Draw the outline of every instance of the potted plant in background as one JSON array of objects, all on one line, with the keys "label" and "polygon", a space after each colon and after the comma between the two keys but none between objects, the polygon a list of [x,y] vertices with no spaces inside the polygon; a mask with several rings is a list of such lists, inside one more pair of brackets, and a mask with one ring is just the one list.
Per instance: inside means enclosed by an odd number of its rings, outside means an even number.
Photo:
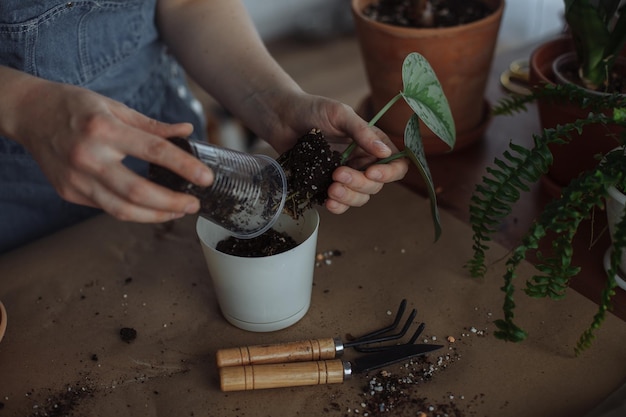
[{"label": "potted plant in background", "polygon": [[[571,280],[581,271],[574,263],[573,240],[581,225],[603,209],[612,191],[622,195],[626,187],[626,136],[623,132],[618,136],[611,136],[616,147],[592,168],[582,173],[561,189],[561,196],[549,202],[531,225],[519,244],[507,256],[503,290],[505,294],[503,320],[496,320],[496,337],[510,341],[520,341],[526,338],[526,332],[514,323],[514,298],[516,271],[522,261],[532,256],[536,258],[535,267],[538,273],[526,281],[525,293],[532,297],[546,297],[557,300],[565,296]],[[573,133],[585,130],[587,126],[607,126],[613,124],[626,128],[626,103],[622,95],[599,96],[590,94],[577,86],[559,85],[536,90],[530,96],[508,98],[493,110],[497,114],[510,114],[522,109],[532,100],[549,97],[567,98],[589,109],[588,116],[565,124],[543,129],[542,133],[533,136],[534,145],[531,149],[512,143],[502,157],[495,160],[495,166],[487,169],[488,174],[476,188],[470,203],[470,221],[473,231],[473,257],[467,264],[472,276],[481,277],[487,272],[486,256],[491,238],[505,217],[511,213],[513,205],[547,172],[553,161],[550,146],[566,146],[571,143]],[[617,285],[615,277],[626,270],[626,264],[618,265],[626,250],[626,224],[623,205],[614,210],[616,223],[611,228],[612,246],[609,251],[605,286],[600,298],[599,309],[588,329],[583,333],[576,346],[577,354],[589,347],[594,337],[593,333],[602,323],[608,310]],[[597,111],[612,106],[611,116]]]},{"label": "potted plant in background", "polygon": [[[432,66],[441,84],[450,106],[457,130],[456,150],[479,140],[489,121],[489,104],[483,99],[504,7],[504,0],[352,0],[352,10],[357,35],[371,93],[361,105],[360,113],[369,117],[400,91],[402,81],[400,72],[401,62],[408,53],[417,52],[424,56]],[[378,121],[377,126],[387,133],[398,145],[402,144],[404,122],[412,115],[409,106],[397,106]],[[448,152],[449,148],[435,137],[428,129],[422,128],[425,152],[429,155]],[[406,181],[414,181],[414,174],[409,174]]]},{"label": "potted plant in background", "polygon": [[[597,313],[578,341],[575,350],[577,354],[589,347],[594,337],[594,332],[603,322],[617,287],[616,277],[626,272],[626,264],[622,263],[626,249],[626,221],[623,204],[626,187],[626,97],[620,91],[598,94],[597,89],[607,90],[614,68],[615,56],[623,47],[626,34],[624,16],[619,14],[618,1],[591,2],[587,0],[565,0],[566,10],[565,17],[572,35],[571,46],[581,41],[584,45],[575,48],[580,63],[594,62],[602,68],[591,77],[593,65],[583,64],[579,72],[581,79],[593,79],[594,88],[587,88],[583,82],[554,83],[552,78],[538,79],[536,72],[531,95],[505,97],[494,110],[495,114],[509,115],[526,108],[526,104],[537,101],[544,109],[549,106],[553,112],[561,104],[578,111],[558,120],[550,119],[552,124],[533,136],[533,146],[529,148],[511,142],[508,150],[487,169],[488,174],[476,188],[470,204],[470,222],[472,226],[474,255],[467,265],[473,277],[483,276],[486,271],[486,255],[491,237],[523,193],[530,190],[530,185],[543,179],[560,157],[565,165],[571,161],[553,149],[570,149],[582,142],[607,142],[604,148],[588,148],[586,157],[594,162],[559,187],[559,193],[543,209],[520,242],[507,256],[504,278],[504,318],[496,321],[497,337],[510,341],[521,341],[528,336],[514,321],[514,299],[516,271],[519,263],[532,256],[537,273],[526,281],[525,293],[532,297],[564,298],[571,280],[581,271],[574,263],[575,257],[573,241],[580,227],[606,207],[610,208],[609,226],[612,243],[605,258],[606,278]],[[540,49],[533,53],[531,72],[538,56],[546,53]],[[614,203],[613,194],[622,204]],[[549,120],[542,117],[544,125]],[[539,68],[546,69],[546,63]],[[593,136],[582,135],[591,132]]]},{"label": "potted plant in background", "polygon": [[[567,35],[546,42],[538,46],[531,55],[529,63],[529,75],[531,84],[573,82],[590,90],[604,93],[626,88],[626,81],[616,81],[616,77],[626,73],[626,64],[620,54],[623,50],[626,39],[626,16],[618,11],[620,0],[597,1],[583,0],[564,0],[565,10],[564,18],[567,24]],[[554,156],[554,162],[547,174],[541,178],[544,188],[553,196],[558,196],[561,188],[580,172],[596,165],[595,155],[612,149],[614,142],[605,132],[611,128],[613,133],[618,133],[621,128],[608,126],[590,126],[582,133],[572,133],[572,143],[567,147],[550,146]],[[564,101],[557,104],[552,100],[542,99],[537,101],[541,125],[545,127],[551,127],[585,117],[586,111],[575,104]]]}]

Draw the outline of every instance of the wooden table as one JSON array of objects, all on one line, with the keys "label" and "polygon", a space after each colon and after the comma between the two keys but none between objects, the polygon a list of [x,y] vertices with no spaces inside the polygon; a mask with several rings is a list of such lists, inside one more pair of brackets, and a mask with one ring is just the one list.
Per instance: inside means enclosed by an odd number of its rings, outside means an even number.
[{"label": "wooden table", "polygon": [[[623,346],[626,323],[610,315],[591,350],[577,359],[573,354],[574,343],[593,315],[596,305],[575,292],[559,303],[519,297],[517,321],[529,331],[529,339],[518,345],[495,340],[493,320],[501,316],[501,263],[492,265],[484,281],[470,278],[463,266],[470,255],[470,231],[467,225],[447,212],[442,212],[443,238],[434,244],[428,201],[404,187],[392,183],[365,206],[340,217],[322,211],[318,251],[339,251],[330,264],[316,267],[311,308],[302,320],[284,331],[255,334],[235,328],[221,317],[191,216],[166,225],[145,225],[119,222],[104,214],[0,258],[0,297],[8,310],[8,330],[0,345],[0,416],[47,416],[60,409],[73,415],[106,416],[291,416],[415,415],[421,409],[430,417],[447,413],[450,417],[542,415],[565,417],[586,413],[623,383],[626,372],[626,351]],[[423,321],[427,326],[419,342],[443,344],[444,348],[421,360],[385,367],[383,374],[358,375],[342,384],[230,393],[220,392],[214,353],[220,348],[339,336],[343,341],[389,324],[402,298],[419,311],[410,333]],[[136,329],[137,338],[128,344],[119,336],[122,328]],[[495,247],[492,259],[499,259],[507,250]],[[522,277],[530,273],[529,263],[519,268]],[[351,359],[357,354],[349,348],[344,358]]]},{"label": "wooden table", "polygon": [[[7,307],[9,326],[0,346],[0,416],[40,416],[64,410],[75,415],[104,416],[295,416],[414,415],[421,410],[428,415],[514,417],[525,415],[560,417],[585,414],[626,381],[626,351],[623,347],[626,322],[610,315],[591,349],[578,358],[573,356],[573,345],[595,311],[596,305],[576,292],[558,303],[519,297],[517,321],[529,331],[530,339],[517,345],[494,340],[493,320],[501,316],[501,263],[494,262],[484,280],[471,280],[463,266],[471,254],[471,234],[466,222],[468,197],[486,162],[520,129],[530,127],[535,119],[531,113],[515,128],[510,121],[493,121],[484,140],[470,149],[431,160],[442,206],[443,238],[434,245],[428,203],[423,197],[397,184],[388,185],[363,208],[350,210],[346,215],[334,216],[322,211],[318,251],[340,251],[330,264],[316,267],[311,308],[306,316],[294,326],[276,333],[249,333],[229,325],[220,314],[191,216],[165,225],[144,225],[120,222],[103,215],[0,257],[0,298]],[[444,344],[444,349],[421,360],[387,367],[384,374],[360,375],[342,384],[248,392],[220,393],[214,354],[218,348],[339,336],[345,340],[388,324],[402,297],[418,310],[417,321],[427,323],[419,342]],[[522,223],[541,201],[539,192],[519,209],[517,223],[506,224],[498,239],[513,243]],[[121,328],[135,328],[138,337],[129,344],[120,339]],[[515,56],[499,57],[493,72],[498,73]],[[508,251],[497,244],[490,256],[496,261]],[[405,384],[392,395],[381,383]],[[519,275],[529,276],[532,265],[522,264]],[[590,282],[595,275],[586,269],[585,275]],[[491,84],[489,94],[497,94],[497,86]],[[346,359],[356,354],[349,350]]]}]

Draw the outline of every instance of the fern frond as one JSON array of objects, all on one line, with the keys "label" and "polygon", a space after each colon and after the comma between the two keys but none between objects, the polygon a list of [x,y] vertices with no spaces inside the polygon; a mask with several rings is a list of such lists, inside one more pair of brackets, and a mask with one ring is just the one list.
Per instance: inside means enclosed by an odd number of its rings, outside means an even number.
[{"label": "fern frond", "polygon": [[[505,318],[496,324],[499,330],[498,337],[512,340],[513,336],[523,330],[513,323],[514,307],[512,280],[519,265],[530,251],[534,251],[539,259],[534,268],[540,272],[527,280],[525,292],[532,297],[548,297],[552,299],[562,299],[569,287],[570,280],[580,272],[580,268],[572,265],[574,253],[573,246],[574,237],[582,220],[590,218],[594,207],[602,208],[610,186],[626,185],[626,164],[623,153],[616,152],[617,156],[609,154],[603,163],[572,181],[567,187],[563,188],[561,198],[549,202],[540,216],[532,225],[520,244],[513,251],[506,264],[508,269],[503,277],[505,284],[502,288],[505,300],[503,310]],[[576,348],[577,354],[589,346],[594,337],[593,333],[605,319],[606,312],[611,306],[610,302],[616,285],[614,277],[618,267],[619,255],[613,253],[614,271],[607,282],[598,311],[589,327],[581,336]],[[614,241],[616,247],[626,248],[626,220],[622,219]],[[537,252],[540,242],[551,232],[557,236],[552,240],[551,251],[549,255]]]},{"label": "fern frond", "polygon": [[582,132],[585,126],[592,124],[608,124],[611,120],[603,113],[590,113],[586,119],[579,119],[573,122],[543,130],[542,135],[533,135],[534,146],[530,149],[513,143],[509,143],[509,149],[503,153],[503,158],[494,160],[494,166],[487,169],[489,176],[483,176],[483,182],[477,185],[470,201],[470,221],[473,231],[473,258],[466,263],[472,277],[482,277],[486,272],[486,251],[490,246],[486,243],[491,241],[491,237],[498,229],[503,219],[512,212],[513,205],[519,201],[522,192],[526,192],[530,189],[528,184],[536,183],[542,175],[546,174],[552,163],[552,154],[548,145],[561,145],[569,143],[572,132]]},{"label": "fern frond", "polygon": [[514,342],[519,342],[527,338],[527,332],[513,322],[515,305],[514,296],[515,288],[513,281],[516,276],[515,272],[520,263],[525,259],[527,248],[522,245],[515,249],[507,261],[506,266],[506,272],[504,276],[504,284],[501,290],[505,293],[503,305],[504,318],[494,321],[498,330],[494,332],[494,336],[499,339]]},{"label": "fern frond", "polygon": [[[594,316],[592,322],[580,337],[575,348],[576,355],[580,355],[584,350],[590,347],[595,337],[595,331],[599,328],[606,318],[606,312],[612,308],[612,299],[615,294],[615,289],[617,285],[615,277],[620,271],[620,265],[622,253],[626,250],[626,212],[616,224],[611,239],[613,245],[610,256],[610,266],[607,272],[607,280],[602,292],[600,301],[598,306],[598,310]],[[626,161],[624,161],[624,151],[620,152],[614,152],[607,155],[603,164],[603,168],[607,171],[607,175],[611,174],[615,175],[614,182],[610,184],[622,191],[626,190]]]},{"label": "fern frond", "polygon": [[580,267],[572,266],[573,254],[573,240],[582,221],[591,217],[594,207],[602,208],[604,204],[604,198],[608,193],[608,187],[616,181],[614,176],[603,173],[600,168],[575,179],[566,187],[562,188],[562,196],[548,203],[537,220],[541,227],[548,231],[554,232],[555,236],[552,241],[552,251],[550,255],[538,254],[538,261],[534,267],[542,274],[533,276],[527,283],[526,292],[530,297],[548,297],[554,299],[561,299],[569,287],[570,279],[580,273]]},{"label": "fern frond", "polygon": [[611,309],[612,301],[617,285],[615,277],[620,271],[619,267],[623,251],[626,250],[626,212],[625,215],[616,225],[615,230],[612,236],[613,247],[610,256],[610,266],[607,272],[607,281],[602,293],[597,312],[594,316],[593,320],[589,327],[583,333],[579,339],[576,346],[575,351],[577,355],[590,346],[595,337],[594,331],[598,329],[604,321],[606,317],[606,312]]},{"label": "fern frond", "polygon": [[493,107],[492,112],[495,115],[512,115],[527,110],[527,105],[538,100],[548,100],[561,101],[566,100],[579,106],[594,112],[599,112],[605,109],[621,108],[626,106],[626,101],[623,95],[618,93],[610,95],[600,95],[591,93],[574,85],[566,84],[560,85],[545,84],[547,85],[541,85],[531,90],[531,94],[522,96],[518,95],[514,95],[508,96],[502,99]]},{"label": "fern frond", "polygon": [[[551,145],[567,145],[572,139],[572,133],[581,133],[587,125],[618,125],[625,128],[615,137],[617,145],[626,145],[626,101],[622,94],[596,95],[572,85],[541,85],[526,96],[510,96],[500,100],[491,112],[496,115],[510,115],[527,110],[527,104],[538,101],[561,103],[565,101],[589,110],[587,117],[549,129],[544,129],[539,135],[533,135],[533,145],[530,149],[510,143],[500,159],[496,159],[475,189],[470,201],[470,222],[472,226],[474,256],[465,264],[473,277],[483,276],[487,273],[486,255],[492,235],[500,229],[503,219],[511,213],[513,206],[548,170],[552,163]],[[572,264],[574,248],[572,242],[582,221],[589,218],[597,207],[602,208],[610,186],[619,186],[620,191],[626,190],[626,156],[623,151],[609,154],[598,167],[573,181],[563,189],[561,198],[549,203],[507,259],[502,290],[504,294],[503,319],[495,321],[497,337],[509,341],[519,341],[526,338],[526,332],[514,323],[514,281],[517,269],[530,252],[539,260],[535,266],[537,273],[526,281],[525,293],[534,297],[562,298],[569,287],[570,282],[580,271],[580,267]],[[620,225],[611,262],[610,275],[597,312],[589,328],[582,333],[576,348],[577,354],[589,346],[594,337],[594,332],[604,320],[606,311],[610,309],[615,286],[615,275],[618,269],[619,254],[626,249],[626,215]],[[553,236],[547,255],[539,251],[540,244],[548,235]]]},{"label": "fern frond", "polygon": [[[505,152],[502,159],[496,159],[494,167],[488,169],[489,177],[483,177],[483,183],[477,185],[470,203],[470,221],[473,231],[473,244],[474,256],[466,265],[473,277],[484,276],[486,271],[485,252],[488,248],[487,242],[491,241],[491,235],[496,232],[503,218],[510,214],[513,206],[520,198],[522,192],[526,192],[530,189],[528,184],[538,181],[541,176],[546,173],[552,161],[552,156],[546,144],[530,150],[510,142],[509,147],[510,151]],[[541,161],[538,165],[537,161]]]}]

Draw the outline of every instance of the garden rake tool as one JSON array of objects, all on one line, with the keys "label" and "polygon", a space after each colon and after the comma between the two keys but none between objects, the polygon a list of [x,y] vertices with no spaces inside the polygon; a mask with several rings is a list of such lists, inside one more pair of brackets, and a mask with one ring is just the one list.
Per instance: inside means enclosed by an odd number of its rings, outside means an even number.
[{"label": "garden rake tool", "polygon": [[[400,346],[396,344],[382,345],[382,343],[400,339],[405,336],[414,320],[417,313],[416,309],[412,310],[400,332],[392,333],[399,325],[405,312],[407,302],[404,298],[400,304],[394,320],[391,325],[369,333],[350,341],[344,342],[338,337],[306,340],[293,342],[265,345],[260,345],[230,348],[218,350],[216,356],[218,368],[234,366],[283,363],[288,362],[322,361],[336,358],[342,354],[346,348],[352,348],[363,353],[379,352]],[[403,345],[413,345],[424,329],[424,323],[421,323],[408,342]]]},{"label": "garden rake tool", "polygon": [[400,344],[402,345],[391,346],[376,353],[366,354],[349,361],[337,359],[252,365],[223,367],[219,369],[220,375],[220,387],[222,391],[233,391],[316,385],[341,383],[356,373],[363,373],[377,369],[440,349],[442,345],[426,344]]}]

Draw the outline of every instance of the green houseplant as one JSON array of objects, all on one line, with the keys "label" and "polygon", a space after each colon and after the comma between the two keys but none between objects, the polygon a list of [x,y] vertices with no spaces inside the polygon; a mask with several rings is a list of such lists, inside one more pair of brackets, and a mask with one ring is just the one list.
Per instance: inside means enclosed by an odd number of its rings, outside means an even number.
[{"label": "green houseplant", "polygon": [[[594,0],[564,0],[564,15],[567,25],[566,35],[543,42],[534,49],[529,60],[530,80],[532,84],[547,83],[568,83],[572,82],[599,92],[606,92],[622,84],[622,93],[624,84],[617,76],[626,72],[626,64],[623,57],[619,56],[624,44],[624,16],[620,14],[618,8],[619,0],[598,1]],[[566,147],[551,146],[554,162],[547,173],[542,179],[542,186],[553,196],[558,196],[561,188],[579,173],[596,165],[595,154],[608,152],[614,145],[613,141],[605,137],[605,126],[588,126],[583,133],[573,133],[573,142]],[[538,100],[537,104],[541,126],[547,128],[566,123],[586,116],[585,111],[573,103],[562,102],[557,105],[551,100]]]},{"label": "green houseplant", "polygon": [[[580,117],[544,128],[541,133],[533,135],[533,146],[529,148],[513,143],[487,170],[487,174],[477,186],[471,200],[470,221],[473,231],[473,256],[467,265],[472,276],[483,276],[486,271],[486,256],[491,238],[504,218],[511,213],[513,205],[530,189],[530,185],[540,180],[554,163],[553,149],[571,146],[574,137],[595,126],[600,126],[602,134],[611,140],[616,150],[595,156],[598,162],[560,188],[560,196],[548,203],[529,228],[519,244],[507,256],[503,290],[504,294],[503,319],[496,321],[496,337],[510,341],[521,341],[527,337],[526,332],[514,322],[516,270],[519,264],[532,254],[536,259],[534,267],[538,273],[526,281],[525,293],[532,297],[564,298],[571,279],[581,271],[574,263],[573,240],[583,220],[592,218],[596,210],[603,210],[611,189],[626,190],[626,155],[624,149],[626,142],[626,97],[618,92],[610,94],[596,94],[598,88],[605,90],[615,62],[614,58],[626,42],[625,17],[619,14],[618,1],[565,0],[566,12],[565,16],[575,43],[580,67],[581,84],[569,83],[556,85],[547,83],[535,84],[531,95],[506,97],[494,109],[495,115],[509,115],[525,110],[527,104],[536,101],[558,105],[563,102],[574,103],[584,111]],[[604,320],[614,294],[621,255],[626,248],[626,221],[623,216],[612,230],[613,247],[598,310],[591,323],[578,340],[575,350],[578,354],[591,345],[595,331]],[[548,250],[539,245],[546,241]],[[582,86],[591,85],[594,91]]]},{"label": "green houseplant", "polygon": [[[414,113],[407,122],[404,132],[404,149],[397,153],[377,163],[386,163],[398,158],[407,157],[418,170],[426,185],[435,227],[435,239],[439,238],[441,231],[435,190],[431,174],[428,165],[420,128],[421,121],[444,143],[451,149],[455,147],[456,135],[455,125],[449,104],[439,81],[433,69],[425,57],[417,53],[410,53],[405,59],[402,66],[403,89],[386,104],[369,122],[370,127],[375,125],[381,117],[401,99],[408,104]],[[341,155],[344,162],[354,147],[354,143]]]},{"label": "green houseplant", "polygon": [[579,65],[578,75],[584,87],[595,90],[609,91],[613,68],[626,42],[626,14],[621,13],[620,6],[621,0],[564,0],[565,6],[565,17],[573,42]]},{"label": "green houseplant", "polygon": [[[381,108],[401,87],[400,65],[403,58],[411,52],[418,52],[426,58],[434,69],[449,102],[458,133],[456,149],[469,145],[479,139],[489,120],[488,104],[476,105],[484,102],[484,95],[505,2],[501,0],[465,0],[461,1],[445,0],[351,0],[351,6],[357,37],[370,90],[362,105],[361,113],[367,116],[373,114],[375,109]],[[379,120],[378,124],[397,144],[401,144],[404,124],[412,112],[408,106],[398,105]],[[434,155],[449,152],[449,148],[423,126],[423,134],[427,154]]]},{"label": "green houseplant", "polygon": [[[435,241],[439,238],[441,230],[434,186],[426,158],[420,126],[423,122],[450,150],[454,147],[456,139],[455,125],[447,99],[434,71],[425,57],[417,53],[410,53],[404,59],[402,65],[402,90],[392,97],[371,119],[368,125],[372,126],[392,108],[404,102],[412,111],[405,121],[403,144],[396,144],[400,151],[375,163],[384,164],[400,158],[408,158],[424,180],[430,200],[435,230]],[[314,205],[322,203],[326,199],[328,186],[333,182],[331,173],[340,165],[345,164],[356,146],[353,141],[342,153],[331,151],[320,130],[314,129],[300,138],[294,147],[278,157],[278,161],[285,170],[288,186],[285,211],[296,218]],[[331,157],[325,156],[330,152]]]},{"label": "green houseplant", "polygon": [[[490,103],[484,96],[506,0],[350,0],[356,35],[368,84],[368,91],[356,110],[365,118],[369,118],[402,88],[400,69],[403,58],[411,52],[417,52],[424,56],[433,68],[448,100],[454,120],[457,134],[454,151],[468,147],[480,141],[490,122]],[[404,138],[404,126],[412,111],[406,104],[400,103],[377,122],[377,126],[383,130],[398,147],[402,146]],[[426,156],[441,155],[450,152],[450,148],[422,124],[422,135]],[[443,15],[445,10],[449,19],[446,25],[436,23],[434,27],[423,26],[417,27],[411,15],[423,8],[430,10],[432,16]],[[417,170],[412,167],[402,181],[405,186],[420,193],[424,191],[422,179]],[[475,11],[485,8],[489,11],[476,21],[452,19],[453,16],[466,17],[464,10],[471,7]],[[381,15],[373,16],[371,10],[378,7],[387,7],[395,10],[398,19],[388,19]],[[402,20],[411,22],[402,26]]]}]

